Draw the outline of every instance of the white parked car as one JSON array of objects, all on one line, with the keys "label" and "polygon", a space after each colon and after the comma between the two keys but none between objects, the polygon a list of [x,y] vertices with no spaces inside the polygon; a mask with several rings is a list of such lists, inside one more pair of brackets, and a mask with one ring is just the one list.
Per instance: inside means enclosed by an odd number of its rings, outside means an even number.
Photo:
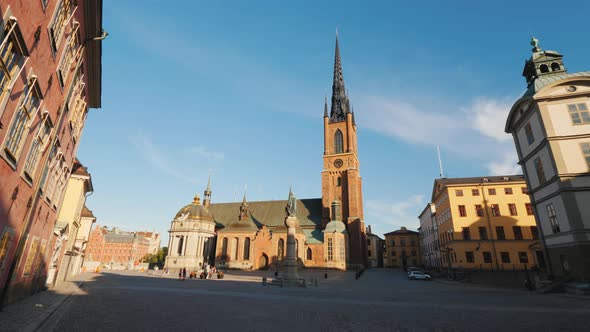
[{"label": "white parked car", "polygon": [[415,279],[422,280],[431,280],[431,276],[421,271],[412,271],[408,273],[408,278],[412,280],[417,280]]}]

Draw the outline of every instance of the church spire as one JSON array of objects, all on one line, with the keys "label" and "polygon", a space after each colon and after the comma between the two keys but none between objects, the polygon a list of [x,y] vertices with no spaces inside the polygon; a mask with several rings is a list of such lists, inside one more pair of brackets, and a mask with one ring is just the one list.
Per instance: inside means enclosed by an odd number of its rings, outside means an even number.
[{"label": "church spire", "polygon": [[211,187],[211,175],[209,175],[208,182],[206,189],[204,190],[204,194],[203,205],[207,207],[210,206],[211,200],[211,196],[212,192]]},{"label": "church spire", "polygon": [[328,110],[327,101],[327,97],[325,96],[324,112],[324,117],[328,117]]},{"label": "church spire", "polygon": [[349,105],[348,99],[344,83],[340,53],[339,48],[339,43],[338,34],[336,31],[335,59],[334,62],[334,69],[332,91],[331,107],[330,118],[330,122],[335,122],[344,121],[346,118],[346,113],[348,113]]}]

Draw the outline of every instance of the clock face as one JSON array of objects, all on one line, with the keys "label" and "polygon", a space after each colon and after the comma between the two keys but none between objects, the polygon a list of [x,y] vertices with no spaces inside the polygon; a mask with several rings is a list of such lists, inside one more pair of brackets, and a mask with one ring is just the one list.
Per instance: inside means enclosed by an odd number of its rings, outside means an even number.
[{"label": "clock face", "polygon": [[342,159],[336,159],[333,164],[335,164],[333,165],[337,168],[339,168],[343,166],[343,162]]}]

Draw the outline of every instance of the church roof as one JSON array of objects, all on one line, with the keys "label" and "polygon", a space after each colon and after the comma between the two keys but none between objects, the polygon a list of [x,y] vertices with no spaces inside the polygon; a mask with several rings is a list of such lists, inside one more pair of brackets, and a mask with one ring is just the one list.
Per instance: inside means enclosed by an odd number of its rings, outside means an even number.
[{"label": "church roof", "polygon": [[[284,227],[284,224],[286,215],[285,208],[287,204],[287,200],[276,200],[274,201],[256,201],[248,203],[249,211],[250,223],[255,225],[259,228],[263,225],[270,227]],[[297,200],[297,217],[301,227],[312,226],[321,226],[322,216],[322,201],[320,197],[313,199],[301,199]],[[232,226],[237,220],[242,202],[231,202],[229,203],[213,203],[209,208],[210,212],[214,215],[214,219],[218,227],[224,227]]]},{"label": "church roof", "polygon": [[250,213],[250,218],[248,218],[244,220],[238,220],[237,218],[222,229],[219,231],[224,232],[230,232],[228,231],[237,232],[254,232],[258,231],[259,227],[252,221],[252,217]]}]

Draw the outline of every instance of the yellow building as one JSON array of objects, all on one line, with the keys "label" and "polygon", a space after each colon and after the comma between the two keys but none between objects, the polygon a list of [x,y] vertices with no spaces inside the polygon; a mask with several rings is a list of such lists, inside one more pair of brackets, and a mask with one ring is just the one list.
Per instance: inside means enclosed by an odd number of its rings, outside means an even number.
[{"label": "yellow building", "polygon": [[538,240],[538,233],[524,177],[519,174],[509,176],[497,176],[469,178],[444,178],[435,180],[432,195],[432,201],[435,206],[435,221],[438,227],[441,263],[443,268],[485,269],[502,270],[520,270],[534,266],[545,267],[543,256]]},{"label": "yellow building", "polygon": [[421,265],[420,256],[420,250],[418,232],[409,230],[405,227],[401,227],[401,229],[384,234],[385,238],[385,242],[384,265],[386,267],[398,267],[417,266]]}]

